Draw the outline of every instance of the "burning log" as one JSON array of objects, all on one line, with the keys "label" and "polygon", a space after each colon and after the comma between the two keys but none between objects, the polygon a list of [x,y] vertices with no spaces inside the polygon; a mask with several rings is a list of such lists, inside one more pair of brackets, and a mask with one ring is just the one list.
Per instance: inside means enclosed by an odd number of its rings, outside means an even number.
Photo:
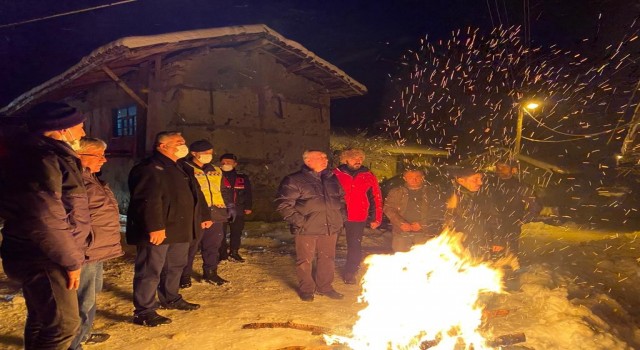
[{"label": "burning log", "polygon": [[490,319],[498,317],[507,316],[510,312],[510,310],[506,309],[494,309],[492,310],[483,310],[482,314],[482,318],[483,320]]},{"label": "burning log", "polygon": [[245,324],[241,327],[244,329],[249,329],[272,328],[288,328],[300,330],[309,331],[314,335],[325,334],[330,334],[331,330],[330,328],[312,325],[305,324],[301,324],[288,321],[289,322],[275,322],[253,323]]},{"label": "burning log", "polygon": [[[487,345],[492,347],[505,346],[517,344],[521,343],[526,342],[526,337],[524,333],[514,333],[512,334],[503,335],[487,342]],[[421,343],[420,348],[421,350],[425,350],[435,346],[440,342],[439,338],[434,340],[426,341]]]}]

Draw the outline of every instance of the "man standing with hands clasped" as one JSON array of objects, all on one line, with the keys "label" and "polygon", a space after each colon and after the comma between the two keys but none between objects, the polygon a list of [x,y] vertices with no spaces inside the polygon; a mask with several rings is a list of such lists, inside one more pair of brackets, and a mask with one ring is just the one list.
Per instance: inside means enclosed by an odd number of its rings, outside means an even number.
[{"label": "man standing with hands clasped", "polygon": [[[200,305],[186,302],[178,292],[181,274],[187,262],[189,243],[195,238],[197,231],[212,224],[210,218],[198,215],[202,211],[197,210],[199,191],[198,183],[176,162],[181,158],[185,157],[189,152],[184,139],[179,132],[161,132],[156,136],[154,154],[134,167],[129,174],[130,201],[127,219],[127,242],[137,246],[137,251],[133,284],[134,314],[133,323],[151,327],[171,323],[170,319],[157,314],[155,310],[159,307],[167,309],[190,310],[198,309]],[[160,302],[156,302],[156,291]]]},{"label": "man standing with hands clasped", "polygon": [[385,200],[384,207],[384,212],[389,219],[393,227],[392,234],[392,248],[394,252],[407,252],[415,245],[423,244],[428,240],[436,236],[441,232],[442,226],[442,221],[438,219],[434,218],[429,201],[435,201],[437,198],[429,198],[427,189],[424,185],[424,174],[422,170],[409,168],[403,172],[404,186],[400,186],[392,189]]},{"label": "man standing with hands clasped", "polygon": [[[334,276],[336,243],[338,235],[343,229],[346,216],[344,193],[338,181],[332,171],[327,168],[329,161],[325,152],[314,150],[308,150],[303,153],[304,165],[301,170],[285,177],[280,184],[276,200],[277,210],[290,225],[291,232],[295,235],[296,261],[296,272],[299,283],[298,288],[299,297],[303,301],[314,301],[314,294],[326,296],[332,299],[342,299],[343,295],[332,288]],[[312,262],[316,260],[315,277],[313,273]]]},{"label": "man standing with hands clasped", "polygon": [[375,175],[363,165],[365,155],[363,151],[358,149],[347,149],[342,152],[340,159],[342,164],[333,171],[344,191],[347,211],[347,219],[345,226],[347,245],[347,258],[344,270],[343,279],[346,284],[357,284],[356,275],[362,259],[362,252],[361,243],[370,208],[374,208],[374,217],[369,226],[374,229],[380,226],[382,218],[382,195]]}]

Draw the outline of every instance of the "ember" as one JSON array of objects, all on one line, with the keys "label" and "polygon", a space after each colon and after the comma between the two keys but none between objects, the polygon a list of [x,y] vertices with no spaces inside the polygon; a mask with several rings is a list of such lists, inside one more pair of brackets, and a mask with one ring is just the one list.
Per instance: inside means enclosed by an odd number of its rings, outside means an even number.
[{"label": "ember", "polygon": [[368,304],[359,314],[359,319],[353,327],[351,337],[325,336],[325,340],[330,344],[343,343],[354,349],[420,349],[423,343],[433,344],[430,349],[490,349],[491,335],[479,333],[483,313],[482,306],[478,299],[482,292],[502,292],[502,271],[483,262],[475,261],[466,254],[461,244],[462,234],[445,232],[421,246],[414,247],[410,252],[391,255],[372,255],[366,259],[367,271],[363,278],[363,292],[358,301]]}]

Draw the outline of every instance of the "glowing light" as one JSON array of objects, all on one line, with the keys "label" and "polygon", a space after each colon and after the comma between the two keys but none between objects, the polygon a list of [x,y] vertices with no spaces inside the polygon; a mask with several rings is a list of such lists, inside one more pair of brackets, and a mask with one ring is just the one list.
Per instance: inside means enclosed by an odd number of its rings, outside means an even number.
[{"label": "glowing light", "polygon": [[534,102],[529,102],[531,103],[527,103],[524,108],[528,109],[529,110],[534,110],[539,107],[539,104]]},{"label": "glowing light", "polygon": [[502,270],[492,268],[489,264],[472,260],[461,246],[462,234],[444,233],[422,245],[414,247],[410,252],[391,255],[371,255],[366,260],[367,270],[362,282],[363,292],[358,301],[368,305],[358,313],[359,318],[353,327],[351,337],[333,335],[325,336],[325,341],[330,344],[342,343],[355,350],[420,349],[423,342],[428,342],[430,349],[488,349],[484,335],[490,338],[490,334],[481,335],[479,331],[482,320],[483,305],[478,301],[482,292],[501,292]]}]

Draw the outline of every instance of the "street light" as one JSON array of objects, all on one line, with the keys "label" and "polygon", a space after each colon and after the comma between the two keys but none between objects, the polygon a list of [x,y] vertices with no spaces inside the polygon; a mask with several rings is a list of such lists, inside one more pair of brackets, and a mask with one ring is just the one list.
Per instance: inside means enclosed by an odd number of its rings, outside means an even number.
[{"label": "street light", "polygon": [[514,156],[516,156],[520,153],[523,122],[524,112],[526,110],[532,111],[539,107],[539,104],[535,102],[529,102],[527,103],[522,103],[518,104],[518,111],[517,122],[516,135],[514,149]]}]

